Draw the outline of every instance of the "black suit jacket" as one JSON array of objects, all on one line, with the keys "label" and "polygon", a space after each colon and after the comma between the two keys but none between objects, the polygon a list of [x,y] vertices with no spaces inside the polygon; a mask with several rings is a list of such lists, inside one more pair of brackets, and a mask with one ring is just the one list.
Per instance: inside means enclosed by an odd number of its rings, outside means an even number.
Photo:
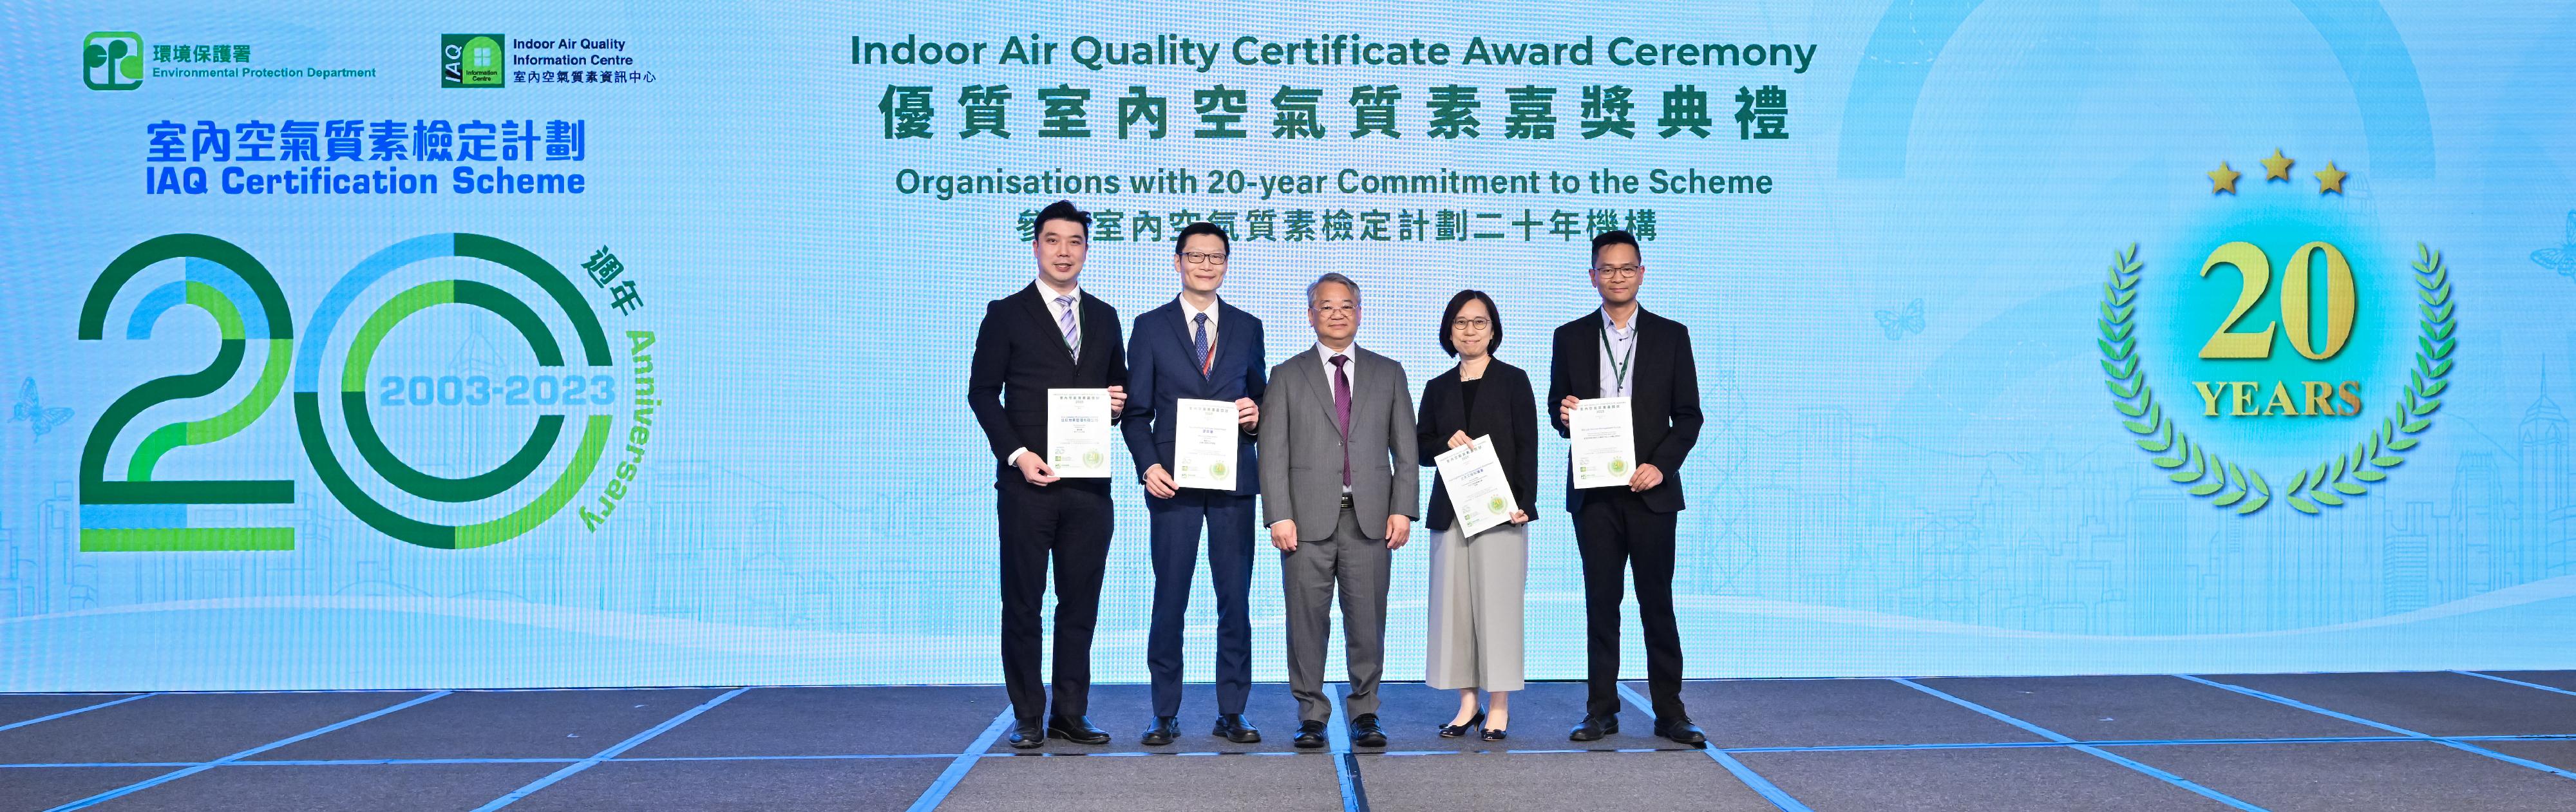
[{"label": "black suit jacket", "polygon": [[[1078,313],[1082,349],[1078,363],[1065,341],[1053,308],[1032,285],[990,303],[979,328],[970,369],[968,401],[994,453],[999,478],[1019,478],[1018,469],[1002,461],[1017,448],[1042,455],[1048,452],[1048,388],[1100,388],[1125,385],[1128,378],[1116,309],[1084,291]],[[1063,481],[1052,487],[1070,485],[1107,487],[1108,479]]]},{"label": "black suit jacket", "polygon": [[[1449,450],[1451,434],[1462,431],[1471,438],[1489,435],[1517,505],[1534,518],[1538,515],[1535,493],[1538,442],[1531,381],[1523,370],[1495,359],[1487,365],[1472,412],[1464,402],[1461,374],[1456,366],[1427,382],[1417,420],[1419,457],[1423,465],[1437,468],[1436,456]],[[1427,515],[1427,528],[1437,531],[1449,529],[1456,517],[1442,481],[1435,480]]]},{"label": "black suit jacket", "polygon": [[[1639,308],[1635,317],[1638,338],[1629,376],[1636,445],[1643,462],[1657,466],[1663,476],[1662,484],[1641,494],[1650,509],[1667,514],[1686,508],[1680,473],[1686,457],[1696,442],[1704,421],[1690,336],[1684,325]],[[1601,313],[1596,309],[1554,330],[1550,391],[1542,407],[1561,436],[1571,436],[1557,406],[1567,394],[1587,400],[1600,396]],[[1574,490],[1569,476],[1567,510],[1579,511],[1589,495],[1611,489]]]}]

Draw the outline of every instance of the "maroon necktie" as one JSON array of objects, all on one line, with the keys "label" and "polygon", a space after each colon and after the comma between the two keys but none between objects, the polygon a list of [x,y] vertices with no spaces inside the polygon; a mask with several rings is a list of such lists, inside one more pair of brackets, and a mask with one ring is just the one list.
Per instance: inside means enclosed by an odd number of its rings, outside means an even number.
[{"label": "maroon necktie", "polygon": [[1328,360],[1334,367],[1334,403],[1340,431],[1344,441],[1343,448],[1342,485],[1347,489],[1351,484],[1348,442],[1350,424],[1351,398],[1345,364],[1350,360],[1348,356],[1336,354]]}]

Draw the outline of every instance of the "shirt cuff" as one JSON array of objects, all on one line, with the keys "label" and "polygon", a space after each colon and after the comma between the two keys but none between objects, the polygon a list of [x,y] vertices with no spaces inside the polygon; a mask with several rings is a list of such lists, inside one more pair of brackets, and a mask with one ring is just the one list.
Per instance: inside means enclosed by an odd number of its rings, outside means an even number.
[{"label": "shirt cuff", "polygon": [[1016,466],[1018,458],[1022,455],[1028,453],[1027,448],[1023,447],[1014,450],[1007,456],[1004,461],[1006,465]]}]

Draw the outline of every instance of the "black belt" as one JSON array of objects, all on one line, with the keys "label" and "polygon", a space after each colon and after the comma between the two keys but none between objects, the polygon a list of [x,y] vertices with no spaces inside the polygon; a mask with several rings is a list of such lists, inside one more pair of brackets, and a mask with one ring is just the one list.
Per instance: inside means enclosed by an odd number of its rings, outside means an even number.
[{"label": "black belt", "polygon": [[1352,497],[1351,493],[1342,493],[1340,500],[1340,508],[1344,510],[1350,510],[1354,509]]}]

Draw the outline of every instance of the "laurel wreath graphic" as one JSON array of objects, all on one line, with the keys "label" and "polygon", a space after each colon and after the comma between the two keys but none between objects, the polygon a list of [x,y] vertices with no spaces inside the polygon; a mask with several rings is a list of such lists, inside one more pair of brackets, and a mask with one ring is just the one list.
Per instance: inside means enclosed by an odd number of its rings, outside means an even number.
[{"label": "laurel wreath graphic", "polygon": [[2440,254],[2420,244],[2414,268],[2418,291],[2421,330],[2413,369],[2400,406],[2350,451],[2298,471],[2277,494],[2261,472],[2247,469],[2196,442],[2167,417],[2140,369],[2133,329],[2136,289],[2143,267],[2134,244],[2113,256],[2098,320],[2106,383],[2139,448],[2158,455],[2150,461],[2196,497],[2214,497],[2213,506],[2234,508],[2238,515],[2253,514],[2271,503],[2276,495],[2304,514],[2319,515],[2320,505],[2338,507],[2387,477],[2385,470],[2398,466],[2431,426],[2431,414],[2439,408],[2456,346],[2454,309],[2447,269]]}]

